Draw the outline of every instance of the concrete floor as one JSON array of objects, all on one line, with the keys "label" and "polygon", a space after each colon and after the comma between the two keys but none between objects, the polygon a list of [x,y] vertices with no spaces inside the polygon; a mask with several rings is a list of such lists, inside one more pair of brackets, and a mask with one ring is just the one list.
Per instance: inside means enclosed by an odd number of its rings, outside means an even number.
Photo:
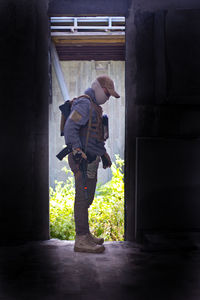
[{"label": "concrete floor", "polygon": [[153,299],[166,300],[200,300],[200,251],[198,245],[194,247],[185,247],[179,243],[166,244],[165,241],[160,243],[148,243],[148,247],[142,247],[136,244],[128,242],[105,242],[106,251],[102,254],[95,254],[77,253],[73,252],[73,248],[74,242],[67,241],[53,240],[38,242],[33,242],[17,246],[12,246],[0,247],[0,300],[27,300],[76,299],[87,300],[92,299],[96,300],[103,299],[122,299],[149,300]]}]

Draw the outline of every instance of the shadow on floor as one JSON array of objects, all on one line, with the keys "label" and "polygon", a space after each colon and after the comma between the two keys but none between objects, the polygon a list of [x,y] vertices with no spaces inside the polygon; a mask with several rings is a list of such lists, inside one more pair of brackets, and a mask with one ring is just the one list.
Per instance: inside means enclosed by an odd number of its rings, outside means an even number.
[{"label": "shadow on floor", "polygon": [[105,242],[106,251],[100,254],[75,253],[73,250],[74,242],[67,241],[53,240],[38,242],[33,242],[22,245],[6,247],[0,247],[0,277],[1,281],[0,292],[0,300],[5,300],[9,299],[18,300],[49,300],[54,299],[58,300],[67,299],[78,300],[99,299],[120,299],[149,300],[154,299],[165,300],[200,300],[200,289],[199,285],[200,275],[200,252],[198,248],[189,250],[185,248],[177,247],[173,249],[167,249],[163,247],[145,247],[129,242]]}]

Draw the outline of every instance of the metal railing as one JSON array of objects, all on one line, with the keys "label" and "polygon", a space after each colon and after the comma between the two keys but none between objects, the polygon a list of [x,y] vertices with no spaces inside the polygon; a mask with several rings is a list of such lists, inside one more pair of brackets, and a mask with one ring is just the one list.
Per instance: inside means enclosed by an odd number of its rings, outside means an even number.
[{"label": "metal railing", "polygon": [[[94,30],[101,31],[125,31],[125,17],[51,17],[51,30],[64,30],[73,32],[78,30],[85,31],[91,31],[89,30],[96,31]],[[113,24],[117,22],[117,25]],[[56,25],[52,25],[52,24],[56,24]]]}]

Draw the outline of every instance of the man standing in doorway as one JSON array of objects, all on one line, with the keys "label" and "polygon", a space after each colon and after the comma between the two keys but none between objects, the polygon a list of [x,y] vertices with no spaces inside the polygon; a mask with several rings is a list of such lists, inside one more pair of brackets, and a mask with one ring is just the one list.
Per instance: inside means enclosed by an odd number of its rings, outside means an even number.
[{"label": "man standing in doorway", "polygon": [[102,107],[101,106],[112,96],[119,99],[119,95],[115,90],[114,83],[112,79],[106,75],[96,77],[90,88],[86,89],[85,94],[73,100],[73,102],[70,115],[65,124],[64,133],[66,145],[71,144],[73,151],[68,157],[69,165],[74,174],[75,180],[75,196],[74,211],[76,235],[74,249],[74,251],[82,252],[101,253],[105,250],[103,238],[98,238],[90,233],[88,219],[88,209],[93,202],[97,180],[97,172],[100,160],[102,161],[104,169],[111,167],[112,163],[110,158],[105,148],[106,132],[102,129],[105,127],[103,123]]}]

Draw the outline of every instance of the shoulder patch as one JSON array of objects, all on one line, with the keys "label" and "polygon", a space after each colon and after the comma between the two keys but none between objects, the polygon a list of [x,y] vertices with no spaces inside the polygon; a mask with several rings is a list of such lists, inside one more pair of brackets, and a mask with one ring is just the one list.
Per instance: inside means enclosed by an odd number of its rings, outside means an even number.
[{"label": "shoulder patch", "polygon": [[78,112],[75,110],[73,111],[72,112],[69,117],[69,118],[75,122],[79,122],[82,118],[82,115]]}]

